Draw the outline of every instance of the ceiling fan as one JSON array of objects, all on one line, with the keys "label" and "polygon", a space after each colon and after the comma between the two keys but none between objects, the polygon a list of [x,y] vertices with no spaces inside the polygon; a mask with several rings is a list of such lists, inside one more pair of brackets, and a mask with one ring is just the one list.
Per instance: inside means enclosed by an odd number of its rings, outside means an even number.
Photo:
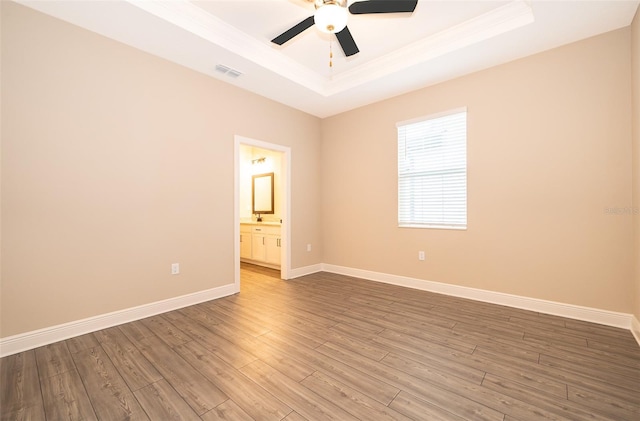
[{"label": "ceiling fan", "polygon": [[351,56],[360,52],[347,26],[348,14],[402,13],[403,12],[412,13],[415,9],[418,0],[371,0],[354,2],[347,9],[347,0],[306,0],[314,3],[316,10],[315,14],[307,18],[270,41],[276,44],[282,45],[315,24],[322,32],[335,34],[346,56]]}]

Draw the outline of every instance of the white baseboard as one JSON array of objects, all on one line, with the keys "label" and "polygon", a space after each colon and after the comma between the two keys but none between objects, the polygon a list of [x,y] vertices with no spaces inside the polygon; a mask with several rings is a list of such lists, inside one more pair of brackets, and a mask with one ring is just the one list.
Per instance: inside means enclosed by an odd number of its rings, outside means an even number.
[{"label": "white baseboard", "polygon": [[227,285],[139,306],[109,313],[37,330],[0,339],[0,357],[6,356],[77,336],[148,317],[203,302],[231,295],[239,292],[236,284]]},{"label": "white baseboard", "polygon": [[289,279],[294,279],[303,276],[319,272],[323,270],[323,264],[316,264],[308,266],[299,268],[291,269],[289,273]]},{"label": "white baseboard", "polygon": [[[508,294],[443,283],[436,282],[401,276],[327,264],[323,264],[321,268],[325,271],[390,284],[421,290],[501,305],[580,320],[627,329],[631,329],[632,315],[593,308],[579,306]],[[640,335],[640,325],[638,325],[635,335],[637,340]]]},{"label": "white baseboard", "polygon": [[[290,270],[291,279],[323,271],[421,290],[507,306],[622,328],[629,329],[640,345],[640,322],[633,315],[513,295],[389,274],[327,264],[318,264]],[[224,286],[105,314],[0,339],[0,357],[6,356],[77,336],[196,304],[231,295],[239,292],[237,284],[230,284]]]},{"label": "white baseboard", "polygon": [[635,338],[638,343],[639,346],[640,344],[640,322],[637,317],[633,316],[632,317],[631,328],[631,332]]}]

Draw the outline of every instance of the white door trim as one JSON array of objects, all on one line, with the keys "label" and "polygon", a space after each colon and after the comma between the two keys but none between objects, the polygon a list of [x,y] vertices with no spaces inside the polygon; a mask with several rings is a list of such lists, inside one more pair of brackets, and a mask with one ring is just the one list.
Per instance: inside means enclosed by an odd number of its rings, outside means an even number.
[{"label": "white door trim", "polygon": [[291,148],[280,145],[244,137],[236,134],[234,137],[234,254],[235,276],[235,284],[239,291],[240,285],[240,201],[239,195],[240,163],[240,145],[252,146],[275,151],[283,153],[283,161],[282,174],[283,178],[282,211],[282,217],[281,236],[282,240],[281,261],[281,279],[289,279],[291,268],[291,239],[290,230],[291,208]]}]

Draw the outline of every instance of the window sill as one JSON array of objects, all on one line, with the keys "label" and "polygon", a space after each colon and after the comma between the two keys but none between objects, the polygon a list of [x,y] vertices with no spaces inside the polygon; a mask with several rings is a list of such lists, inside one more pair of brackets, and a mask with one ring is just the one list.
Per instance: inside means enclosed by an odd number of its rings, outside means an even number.
[{"label": "window sill", "polygon": [[408,228],[431,229],[438,229],[453,230],[466,231],[468,226],[439,225],[418,224],[399,224],[397,228]]}]

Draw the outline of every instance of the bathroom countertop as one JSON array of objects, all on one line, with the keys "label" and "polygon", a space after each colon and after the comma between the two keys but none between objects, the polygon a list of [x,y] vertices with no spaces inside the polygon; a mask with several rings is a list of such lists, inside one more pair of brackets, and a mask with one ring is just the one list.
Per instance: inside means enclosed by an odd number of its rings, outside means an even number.
[{"label": "bathroom countertop", "polygon": [[260,225],[276,226],[280,226],[282,225],[280,222],[270,221],[256,222],[258,221],[250,221],[246,220],[248,221],[240,221],[241,224]]}]

